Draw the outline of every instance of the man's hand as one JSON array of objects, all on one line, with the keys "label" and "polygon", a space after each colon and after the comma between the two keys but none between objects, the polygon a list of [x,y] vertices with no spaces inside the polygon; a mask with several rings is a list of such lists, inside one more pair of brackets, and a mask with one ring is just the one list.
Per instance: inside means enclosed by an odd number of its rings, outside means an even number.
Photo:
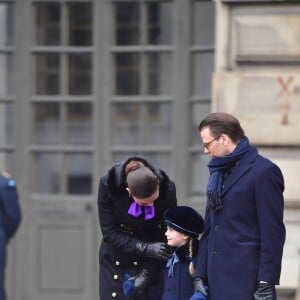
[{"label": "man's hand", "polygon": [[271,284],[266,282],[260,282],[257,284],[257,288],[255,292],[254,293],[254,300],[272,300],[276,299],[275,296],[275,289],[274,285]]}]

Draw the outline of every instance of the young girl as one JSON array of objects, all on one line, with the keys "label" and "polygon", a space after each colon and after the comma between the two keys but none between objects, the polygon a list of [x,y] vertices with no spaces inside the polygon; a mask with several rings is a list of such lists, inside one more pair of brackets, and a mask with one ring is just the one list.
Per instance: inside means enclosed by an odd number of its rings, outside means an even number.
[{"label": "young girl", "polygon": [[193,295],[193,299],[205,299],[205,296],[199,293],[196,298],[193,294],[193,286],[194,262],[197,253],[199,243],[198,236],[203,232],[204,221],[200,214],[192,208],[187,206],[176,206],[178,207],[169,208],[164,215],[164,220],[167,227],[166,236],[168,245],[175,249],[172,257],[168,260],[167,264],[164,268],[164,286],[161,300],[189,300]]}]

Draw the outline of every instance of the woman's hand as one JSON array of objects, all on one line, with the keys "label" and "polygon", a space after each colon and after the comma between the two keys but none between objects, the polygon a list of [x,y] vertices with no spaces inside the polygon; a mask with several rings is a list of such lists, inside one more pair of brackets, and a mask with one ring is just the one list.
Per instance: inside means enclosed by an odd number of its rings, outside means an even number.
[{"label": "woman's hand", "polygon": [[162,260],[167,260],[171,257],[172,253],[172,249],[165,243],[159,242],[151,243],[137,242],[136,247],[138,251],[138,253],[144,257],[148,257],[155,258]]}]

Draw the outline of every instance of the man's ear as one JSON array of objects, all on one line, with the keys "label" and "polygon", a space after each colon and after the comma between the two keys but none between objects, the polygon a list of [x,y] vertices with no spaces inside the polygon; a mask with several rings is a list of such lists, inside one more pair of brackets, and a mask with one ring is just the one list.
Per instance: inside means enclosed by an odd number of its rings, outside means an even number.
[{"label": "man's ear", "polygon": [[220,137],[220,139],[224,146],[229,145],[227,144],[231,142],[231,140],[227,134],[222,134]]}]

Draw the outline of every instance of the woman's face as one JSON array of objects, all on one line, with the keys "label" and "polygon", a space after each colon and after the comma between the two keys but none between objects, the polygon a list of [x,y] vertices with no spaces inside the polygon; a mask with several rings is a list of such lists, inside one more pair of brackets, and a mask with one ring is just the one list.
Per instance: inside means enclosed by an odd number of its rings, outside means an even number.
[{"label": "woman's face", "polygon": [[143,206],[152,206],[154,205],[154,201],[159,197],[159,186],[154,193],[148,197],[146,198],[138,198],[136,197],[131,193],[129,188],[127,188],[127,189],[129,193],[133,199],[134,201]]}]

